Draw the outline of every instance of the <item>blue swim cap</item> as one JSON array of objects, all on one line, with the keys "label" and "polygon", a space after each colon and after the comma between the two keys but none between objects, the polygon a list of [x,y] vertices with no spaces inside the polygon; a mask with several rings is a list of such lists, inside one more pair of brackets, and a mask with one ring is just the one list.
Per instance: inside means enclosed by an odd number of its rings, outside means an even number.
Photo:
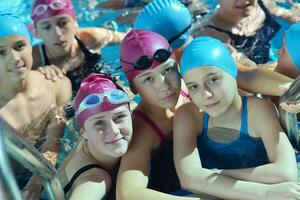
[{"label": "blue swim cap", "polygon": [[184,49],[181,61],[180,68],[180,72],[183,78],[187,71],[194,68],[204,66],[214,66],[219,68],[225,71],[235,78],[237,77],[237,67],[229,51],[224,44],[220,41],[214,38],[210,37],[199,37],[195,39]]},{"label": "blue swim cap", "polygon": [[289,29],[287,31],[285,36],[285,40],[288,51],[294,63],[299,70],[300,68],[300,30],[300,23],[296,23],[292,25],[291,25]]},{"label": "blue swim cap", "polygon": [[178,0],[154,0],[144,8],[139,14],[136,19],[135,25],[134,27],[138,29],[150,30],[164,36],[170,43],[170,39],[175,38],[173,37],[179,36],[171,45],[173,49],[179,48],[188,41],[189,35],[187,31],[190,27],[192,22],[192,18],[190,13],[188,9]]},{"label": "blue swim cap", "polygon": [[31,39],[30,34],[27,28],[22,20],[17,16],[11,13],[5,12],[1,12],[0,15],[0,38],[4,38],[9,36],[12,35],[21,35],[27,38],[29,42],[30,43],[31,43]]}]

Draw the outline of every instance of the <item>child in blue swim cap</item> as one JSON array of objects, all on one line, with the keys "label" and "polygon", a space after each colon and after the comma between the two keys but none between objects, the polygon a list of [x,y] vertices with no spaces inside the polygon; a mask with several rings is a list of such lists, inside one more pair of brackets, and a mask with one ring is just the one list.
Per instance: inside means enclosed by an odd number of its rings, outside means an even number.
[{"label": "child in blue swim cap", "polygon": [[[31,70],[33,60],[32,57],[32,48],[30,42],[30,35],[25,25],[19,17],[3,11],[0,15],[0,117],[3,119],[33,145],[40,150],[40,151],[54,166],[60,150],[60,136],[64,128],[64,114],[61,107],[71,98],[71,86],[69,80],[65,77],[56,83],[51,82],[46,80],[42,74]],[[24,189],[24,198],[38,198],[42,185],[37,175],[32,177]],[[12,166],[21,188],[25,186],[24,178],[30,178],[31,174],[22,168],[19,163],[13,162]]]},{"label": "child in blue swim cap", "polygon": [[8,12],[3,12],[1,13],[0,14],[1,19],[0,24],[1,28],[0,33],[0,37],[3,38],[7,37],[11,35],[19,35],[24,36],[28,41],[30,45],[31,39],[31,37],[28,30],[26,26],[21,20],[19,17],[12,14]]},{"label": "child in blue swim cap", "polygon": [[[205,193],[221,199],[272,199],[276,198],[287,199],[289,189],[294,188],[296,192],[290,195],[295,198],[299,196],[300,192],[296,191],[297,184],[287,181],[295,181],[297,177],[296,162],[293,149],[281,127],[277,117],[277,112],[273,104],[268,101],[252,97],[239,96],[236,80],[237,68],[230,54],[222,42],[210,37],[200,37],[193,40],[184,50],[181,62],[181,73],[193,102],[185,104],[178,109],[174,118],[174,160],[178,175],[183,188],[187,188],[198,193]],[[279,190],[283,192],[274,193]]]},{"label": "child in blue swim cap", "polygon": [[278,61],[277,70],[278,72],[283,74],[294,79],[295,78],[300,75],[300,52],[299,48],[300,44],[300,23],[296,23],[292,25],[291,25],[287,31],[283,39],[283,43],[281,48],[277,51],[278,57]]},{"label": "child in blue swim cap", "polygon": [[[277,66],[276,71],[284,75],[294,79],[298,77],[300,74],[300,59],[299,55],[300,37],[299,38],[300,32],[300,23],[296,23],[292,25],[291,25],[288,30],[287,30],[283,39],[282,46],[277,52],[278,58]],[[287,102],[283,102],[280,104],[283,109],[289,112],[298,113],[300,112],[300,108],[297,108],[297,104],[288,104]],[[298,118],[299,120],[299,115]]]},{"label": "child in blue swim cap", "polygon": [[154,0],[144,8],[141,13],[137,16],[135,24],[135,28],[140,29],[150,30],[158,33],[166,38],[172,46],[173,49],[179,48],[187,42],[189,38],[188,30],[191,28],[192,22],[192,17],[189,11],[180,1],[176,0]]}]

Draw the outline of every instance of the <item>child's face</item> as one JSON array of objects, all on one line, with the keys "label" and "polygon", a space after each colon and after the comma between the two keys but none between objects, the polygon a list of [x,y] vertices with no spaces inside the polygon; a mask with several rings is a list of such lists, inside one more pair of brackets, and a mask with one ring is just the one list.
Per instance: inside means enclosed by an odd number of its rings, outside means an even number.
[{"label": "child's face", "polygon": [[111,110],[107,111],[96,114],[88,118],[84,124],[84,127],[88,142],[100,153],[110,156],[115,157],[119,157],[126,153],[131,139],[133,130],[132,127],[132,123],[131,114],[129,108],[125,106],[121,106]]},{"label": "child's face", "polygon": [[219,2],[221,9],[227,12],[241,17],[245,17],[250,16],[253,9],[254,8],[258,5],[257,2],[257,0],[219,0]]},{"label": "child's face", "polygon": [[64,52],[68,52],[70,48],[75,36],[76,26],[76,22],[70,15],[66,14],[62,15],[59,15],[38,21],[36,25],[36,32],[37,34],[43,41],[48,50],[51,50]]},{"label": "child's face", "polygon": [[277,72],[278,72],[289,77],[294,79],[298,76],[300,75],[300,70],[298,70],[291,57],[286,46],[285,41],[283,41],[283,45],[282,46],[277,52],[278,57]]},{"label": "child's face", "polygon": [[212,117],[216,117],[224,113],[228,108],[231,104],[234,98],[237,93],[237,87],[236,80],[230,75],[224,71],[216,67],[206,66],[200,66],[202,67],[197,67],[190,70],[185,74],[184,80],[188,89],[188,90],[193,102],[197,105],[197,107],[206,112]]},{"label": "child's face", "polygon": [[30,70],[31,69],[33,60],[32,59],[32,48],[30,44],[30,43],[26,37],[19,35],[12,35],[4,38],[0,38],[0,75],[2,80],[8,80],[6,79],[14,80],[18,81],[24,79]]},{"label": "child's face", "polygon": [[133,79],[133,86],[136,91],[140,94],[142,101],[155,106],[162,108],[173,108],[176,104],[178,100],[180,93],[181,85],[177,65],[174,60],[170,59],[169,60],[161,64],[155,68],[150,70],[146,70],[142,73],[137,76]]}]

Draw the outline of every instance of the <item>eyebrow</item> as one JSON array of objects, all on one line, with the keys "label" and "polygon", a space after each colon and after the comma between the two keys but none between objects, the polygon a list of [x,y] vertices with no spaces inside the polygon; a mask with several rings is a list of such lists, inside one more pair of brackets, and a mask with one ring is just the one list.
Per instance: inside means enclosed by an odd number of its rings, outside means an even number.
[{"label": "eyebrow", "polygon": [[65,16],[62,16],[58,18],[58,21],[63,20],[68,20],[69,18]]},{"label": "eyebrow", "polygon": [[[207,78],[206,77],[214,75],[218,75],[219,72],[215,71],[216,72],[211,72],[203,77],[203,78]],[[186,86],[190,85],[194,83],[194,81],[190,82],[188,82],[187,81]]]},{"label": "eyebrow", "polygon": [[46,25],[50,24],[48,21],[44,21],[43,23],[42,21],[40,25]]},{"label": "eyebrow", "polygon": [[96,117],[92,119],[92,121],[97,120],[103,120],[105,118],[102,116],[98,116],[100,117]]},{"label": "eyebrow", "polygon": [[216,71],[215,72],[211,72],[208,74],[204,76],[207,77],[213,75],[218,75],[220,73]]},{"label": "eyebrow", "polygon": [[150,72],[146,72],[146,73],[138,76],[138,78],[142,78],[146,76],[152,75],[152,73]]},{"label": "eyebrow", "polygon": [[123,111],[119,111],[115,113],[115,115],[124,114],[125,114],[125,113],[124,109]]}]

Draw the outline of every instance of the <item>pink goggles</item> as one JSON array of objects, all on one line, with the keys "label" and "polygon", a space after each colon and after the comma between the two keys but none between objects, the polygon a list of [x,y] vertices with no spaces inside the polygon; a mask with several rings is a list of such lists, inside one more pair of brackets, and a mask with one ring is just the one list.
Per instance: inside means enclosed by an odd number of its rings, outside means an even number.
[{"label": "pink goggles", "polygon": [[36,23],[40,20],[59,15],[63,15],[65,14],[69,15],[74,19],[75,19],[75,15],[71,0],[37,0],[35,5],[34,6],[31,17],[34,22],[35,23]]}]

